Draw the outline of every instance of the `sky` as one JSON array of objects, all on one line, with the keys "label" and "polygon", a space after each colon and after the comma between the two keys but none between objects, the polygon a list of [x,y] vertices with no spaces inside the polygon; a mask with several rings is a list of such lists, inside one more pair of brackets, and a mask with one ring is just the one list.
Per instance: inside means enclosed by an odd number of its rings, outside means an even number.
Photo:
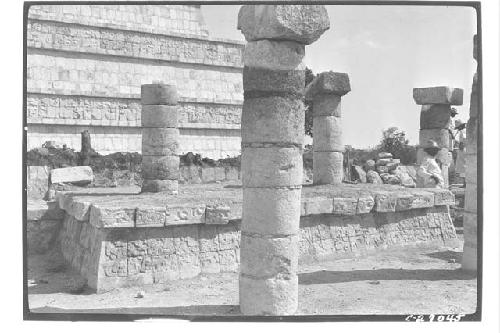
[{"label": "sky", "polygon": [[[314,43],[306,47],[304,62],[315,74],[325,71],[348,73],[352,91],[342,98],[342,120],[344,143],[355,148],[373,147],[379,143],[384,129],[395,126],[404,131],[411,144],[418,144],[420,106],[416,105],[412,97],[412,88],[446,85],[464,89],[464,104],[456,107],[459,113],[458,118],[467,122],[473,74],[477,67],[472,55],[473,36],[476,32],[476,14],[473,8],[462,6],[380,6],[326,5],[330,20],[330,28]],[[202,5],[202,14],[211,36],[241,40],[245,39],[236,28],[239,5]]]}]

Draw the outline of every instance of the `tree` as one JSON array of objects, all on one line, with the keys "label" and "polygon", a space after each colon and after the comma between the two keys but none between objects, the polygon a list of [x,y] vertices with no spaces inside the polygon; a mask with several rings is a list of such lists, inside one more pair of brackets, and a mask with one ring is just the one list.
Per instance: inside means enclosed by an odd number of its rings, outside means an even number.
[{"label": "tree", "polygon": [[378,147],[380,151],[392,153],[393,157],[401,160],[401,163],[407,165],[416,163],[416,150],[415,146],[409,145],[409,141],[406,137],[405,132],[400,130],[396,127],[390,127],[383,131],[381,143]]},{"label": "tree", "polygon": [[[305,134],[310,135],[312,138],[313,134],[312,132],[313,122],[313,103],[314,102],[305,100],[304,102],[305,106]],[[306,66],[305,73],[305,86],[306,86],[311,82],[312,82],[315,77],[314,72],[313,74],[312,70],[307,67]]]}]

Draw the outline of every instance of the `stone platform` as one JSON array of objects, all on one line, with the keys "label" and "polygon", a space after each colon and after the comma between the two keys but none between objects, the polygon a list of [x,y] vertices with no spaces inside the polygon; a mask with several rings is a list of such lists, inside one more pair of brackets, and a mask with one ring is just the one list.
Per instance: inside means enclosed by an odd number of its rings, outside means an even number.
[{"label": "stone platform", "polygon": [[[201,273],[233,272],[238,270],[239,260],[240,225],[242,206],[242,188],[237,182],[220,184],[180,185],[179,195],[149,194],[139,194],[139,188],[98,188],[56,193],[57,204],[65,213],[58,239],[65,259],[88,280],[88,285],[100,292],[119,287],[158,283],[171,280],[193,277]],[[300,260],[318,259],[324,256],[352,256],[382,248],[438,244],[452,245],[458,240],[447,207],[454,204],[454,196],[450,191],[437,189],[409,189],[393,185],[344,184],[340,185],[303,186],[302,193],[300,232]]]}]

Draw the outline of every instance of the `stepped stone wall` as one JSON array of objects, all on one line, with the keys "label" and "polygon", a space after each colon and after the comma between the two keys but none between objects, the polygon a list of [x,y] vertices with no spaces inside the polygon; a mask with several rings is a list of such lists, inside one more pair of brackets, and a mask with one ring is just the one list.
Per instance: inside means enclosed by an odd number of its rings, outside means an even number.
[{"label": "stepped stone wall", "polygon": [[180,153],[195,152],[214,159],[240,154],[240,123],[243,98],[242,75],[242,57],[243,43],[210,37],[202,18],[200,5],[38,5],[29,7],[27,29],[27,98],[28,150],[37,147],[49,140],[80,150],[80,132],[88,128],[95,149],[102,154],[117,152],[141,152],[141,140],[140,85],[158,81],[177,86],[179,97]]}]

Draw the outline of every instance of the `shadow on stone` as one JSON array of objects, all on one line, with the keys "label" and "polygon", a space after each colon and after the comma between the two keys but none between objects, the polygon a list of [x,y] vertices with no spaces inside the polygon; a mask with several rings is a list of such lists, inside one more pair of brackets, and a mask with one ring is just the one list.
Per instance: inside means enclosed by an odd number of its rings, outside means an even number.
[{"label": "shadow on stone", "polygon": [[[159,307],[134,307],[112,308],[86,309],[66,309],[48,306],[37,308],[31,311],[35,313],[53,313],[76,314],[133,314],[158,315],[181,316],[240,316],[239,305],[191,305],[189,306]],[[96,321],[100,319],[95,316]]]},{"label": "shadow on stone", "polygon": [[326,284],[350,282],[356,281],[389,280],[424,280],[428,281],[451,280],[462,280],[475,279],[474,275],[459,269],[453,270],[438,269],[424,270],[419,269],[415,270],[397,269],[379,269],[377,270],[365,270],[343,271],[321,271],[299,274],[299,284],[305,285],[320,284]]},{"label": "shadow on stone", "polygon": [[459,263],[462,259],[463,252],[459,252],[451,251],[447,250],[447,251],[428,253],[424,255],[429,257],[443,260],[449,262],[450,260],[454,260]]}]

